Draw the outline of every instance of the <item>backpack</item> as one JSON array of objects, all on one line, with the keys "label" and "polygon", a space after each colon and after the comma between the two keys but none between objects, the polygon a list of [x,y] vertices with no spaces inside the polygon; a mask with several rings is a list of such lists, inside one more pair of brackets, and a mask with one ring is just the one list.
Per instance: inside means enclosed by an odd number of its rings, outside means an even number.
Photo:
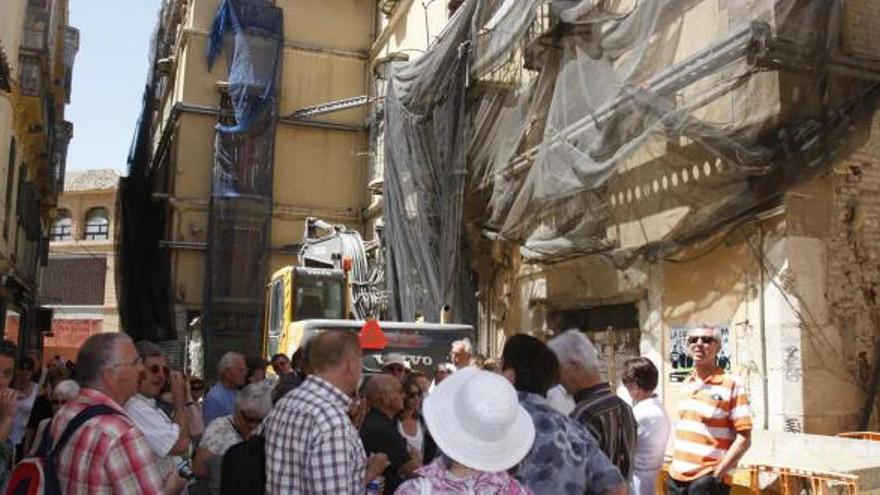
[{"label": "backpack", "polygon": [[12,471],[8,485],[6,495],[58,495],[62,493],[55,463],[55,459],[78,428],[92,418],[102,415],[119,414],[119,411],[107,405],[98,404],[87,407],[76,415],[67,426],[53,448],[50,436],[51,428],[51,421],[46,427],[43,438],[34,457],[25,458],[16,465]]},{"label": "backpack", "polygon": [[255,434],[244,441],[229,448],[223,457],[221,467],[221,478],[220,491],[221,495],[240,495],[244,493],[255,495],[261,495],[265,493],[266,479],[266,468],[265,441],[262,434]]}]

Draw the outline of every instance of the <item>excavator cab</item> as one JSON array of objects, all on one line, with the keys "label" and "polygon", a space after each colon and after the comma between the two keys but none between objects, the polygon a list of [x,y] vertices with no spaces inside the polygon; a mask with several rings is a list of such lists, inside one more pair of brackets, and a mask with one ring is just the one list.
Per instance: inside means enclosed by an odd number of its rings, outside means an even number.
[{"label": "excavator cab", "polygon": [[347,295],[347,280],[343,270],[333,269],[287,266],[274,273],[267,287],[266,300],[266,316],[263,334],[263,347],[265,356],[270,356],[287,346],[281,341],[286,337],[284,331],[294,321],[310,319],[346,319],[350,310]]}]

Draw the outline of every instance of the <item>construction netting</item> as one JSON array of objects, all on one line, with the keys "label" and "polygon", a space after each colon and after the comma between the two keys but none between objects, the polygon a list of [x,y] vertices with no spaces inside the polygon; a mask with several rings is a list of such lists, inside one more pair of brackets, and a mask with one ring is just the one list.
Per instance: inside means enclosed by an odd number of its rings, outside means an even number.
[{"label": "construction netting", "polygon": [[[156,99],[155,83],[159,76],[151,68],[143,96],[142,107],[127,160],[128,168],[127,175],[120,179],[117,197],[116,218],[116,275],[117,303],[122,328],[136,341],[145,339],[157,342],[176,338],[172,323],[171,296],[169,278],[170,260],[168,251],[162,249],[159,241],[164,238],[167,215],[164,205],[153,200],[152,195],[157,178],[158,167],[154,167],[152,146],[154,141],[154,107]],[[163,36],[161,24],[154,35],[150,56],[150,68],[155,67],[155,62],[168,53],[157,40]]]},{"label": "construction netting", "polygon": [[[259,355],[265,284],[269,274],[269,248],[273,202],[274,145],[278,103],[277,88],[283,38],[283,11],[266,0],[222,0],[210,36],[208,59],[210,66],[225,48],[228,56],[229,68],[228,92],[221,102],[221,117],[216,129],[207,245],[202,328],[205,348],[204,363],[217,363],[224,352],[233,350],[251,355]],[[206,368],[205,373],[212,375],[216,370]]]},{"label": "construction netting", "polygon": [[865,70],[859,55],[846,52],[841,44],[842,2],[822,0],[466,0],[441,36],[422,58],[395,65],[386,94],[386,225],[392,255],[388,277],[396,281],[402,314],[470,297],[462,236],[466,221],[486,238],[516,242],[527,260],[549,262],[576,255],[603,253],[624,264],[641,255],[660,256],[774,205],[791,186],[823,172],[861,139],[879,98],[876,73]]},{"label": "construction netting", "polygon": [[466,41],[470,35],[470,19],[475,9],[476,2],[468,2],[460,10],[435,48],[413,63],[396,66],[385,99],[385,191],[384,229],[387,258],[386,278],[391,298],[389,309],[393,319],[410,321],[419,313],[429,321],[439,321],[442,306],[451,305],[454,322],[473,322],[475,311],[473,288],[461,256],[463,194],[467,176],[466,147],[468,129],[465,108],[468,62]]}]

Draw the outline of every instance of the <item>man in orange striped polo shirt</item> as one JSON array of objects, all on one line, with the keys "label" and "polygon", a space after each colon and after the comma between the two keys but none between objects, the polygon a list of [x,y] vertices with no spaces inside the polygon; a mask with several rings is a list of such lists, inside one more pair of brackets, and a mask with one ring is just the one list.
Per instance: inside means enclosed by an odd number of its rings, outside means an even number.
[{"label": "man in orange striped polo shirt", "polygon": [[673,461],[669,469],[667,491],[668,495],[727,495],[730,491],[730,472],[750,446],[752,423],[749,408],[749,401],[739,377],[726,373],[717,364],[716,359],[721,346],[721,335],[718,328],[710,325],[702,325],[689,330],[687,338],[688,350],[694,360],[694,372],[684,381],[678,405],[678,421],[676,425]]}]

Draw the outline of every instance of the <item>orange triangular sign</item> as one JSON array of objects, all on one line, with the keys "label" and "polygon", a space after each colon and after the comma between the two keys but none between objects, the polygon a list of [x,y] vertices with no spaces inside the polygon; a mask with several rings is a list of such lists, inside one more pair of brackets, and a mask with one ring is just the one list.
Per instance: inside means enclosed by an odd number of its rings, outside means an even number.
[{"label": "orange triangular sign", "polygon": [[385,349],[387,346],[387,339],[377,320],[368,320],[361,329],[359,335],[360,344],[362,349],[379,350]]}]

